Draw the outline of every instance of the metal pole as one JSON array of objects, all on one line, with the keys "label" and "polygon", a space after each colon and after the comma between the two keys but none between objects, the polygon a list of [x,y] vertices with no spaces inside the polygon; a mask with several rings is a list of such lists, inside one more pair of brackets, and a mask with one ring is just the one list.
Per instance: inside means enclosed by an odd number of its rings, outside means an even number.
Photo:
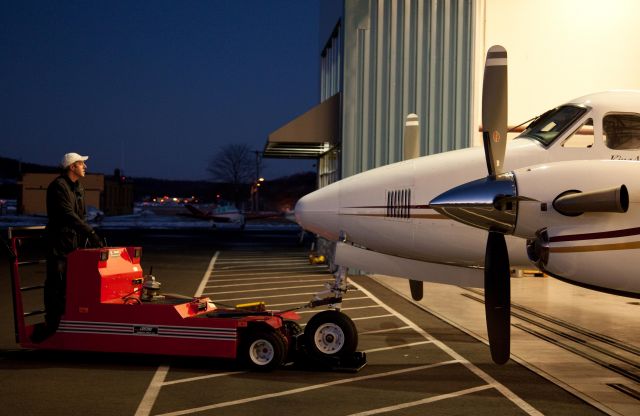
[{"label": "metal pole", "polygon": [[255,198],[254,212],[257,212],[259,209],[259,186],[258,186],[260,175],[260,156],[261,152],[259,151],[254,151],[256,156],[256,175],[254,185],[255,189],[254,200]]}]

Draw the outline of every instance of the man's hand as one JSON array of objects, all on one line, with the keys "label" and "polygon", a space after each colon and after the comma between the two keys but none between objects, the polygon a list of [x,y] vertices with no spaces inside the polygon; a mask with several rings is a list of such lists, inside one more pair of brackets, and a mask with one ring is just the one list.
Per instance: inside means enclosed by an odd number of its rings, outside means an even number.
[{"label": "man's hand", "polygon": [[91,246],[92,247],[96,248],[100,248],[104,247],[104,243],[103,242],[96,233],[97,232],[93,231],[89,234],[89,242]]}]

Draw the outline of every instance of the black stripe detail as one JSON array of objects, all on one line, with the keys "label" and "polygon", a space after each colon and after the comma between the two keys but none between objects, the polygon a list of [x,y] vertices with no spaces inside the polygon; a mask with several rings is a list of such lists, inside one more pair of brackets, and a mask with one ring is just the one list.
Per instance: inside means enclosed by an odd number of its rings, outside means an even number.
[{"label": "black stripe detail", "polygon": [[560,236],[551,237],[549,241],[552,242],[578,241],[579,240],[589,240],[611,238],[616,238],[636,235],[640,235],[640,227],[636,227],[627,229],[603,232],[589,233]]},{"label": "black stripe detail", "polygon": [[494,52],[489,52],[487,55],[487,59],[506,58],[507,58],[507,52],[505,51],[498,51]]}]

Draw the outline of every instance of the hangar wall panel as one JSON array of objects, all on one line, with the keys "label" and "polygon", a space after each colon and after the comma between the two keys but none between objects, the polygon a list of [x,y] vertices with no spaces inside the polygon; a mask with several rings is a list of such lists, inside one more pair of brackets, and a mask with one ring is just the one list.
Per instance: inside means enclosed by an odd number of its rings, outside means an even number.
[{"label": "hangar wall panel", "polygon": [[345,2],[344,25],[344,67],[342,147],[342,177],[401,160],[403,152],[402,136],[406,115],[416,112],[420,122],[420,154],[425,155],[469,146],[471,140],[472,111],[473,39],[475,20],[473,0],[353,0]]},{"label": "hangar wall panel", "polygon": [[[507,49],[509,64],[509,125],[517,125],[549,109],[575,98],[595,92],[614,89],[640,89],[640,50],[636,45],[640,35],[638,20],[640,13],[640,2],[632,0],[587,1],[581,0],[476,0],[477,21],[476,28],[476,76],[475,124],[476,132],[480,122],[480,94],[484,54],[492,44],[501,44]],[[481,136],[478,132],[475,136],[475,143],[481,145]]]}]

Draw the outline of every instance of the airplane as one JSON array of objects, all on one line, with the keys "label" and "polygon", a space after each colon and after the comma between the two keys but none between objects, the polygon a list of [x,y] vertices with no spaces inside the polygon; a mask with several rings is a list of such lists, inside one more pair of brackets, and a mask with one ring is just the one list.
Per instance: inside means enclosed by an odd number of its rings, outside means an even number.
[{"label": "airplane", "polygon": [[211,221],[215,224],[221,223],[238,225],[242,228],[244,228],[245,222],[245,217],[237,208],[227,205],[221,205],[206,212],[191,204],[185,204],[184,207],[189,213],[180,213],[181,216],[186,216],[198,219]]},{"label": "airplane", "polygon": [[[609,91],[580,97],[550,110],[535,118],[519,136],[507,143],[507,51],[499,45],[488,50],[483,83],[482,112],[483,146],[417,157],[416,117],[408,116],[404,134],[405,160],[370,170],[338,181],[303,197],[295,207],[296,220],[305,229],[336,243],[335,264],[342,266],[341,275],[336,277],[334,292],[343,291],[345,267],[410,279],[412,298],[421,299],[423,281],[484,288],[489,344],[493,361],[503,365],[510,357],[510,267],[530,268],[532,263],[548,274],[574,284],[632,297],[640,297],[640,280],[633,273],[640,251],[639,202],[640,196],[640,91]],[[609,269],[612,264],[617,265],[615,274]]]},{"label": "airplane", "polygon": [[234,207],[224,206],[219,206],[206,212],[191,204],[185,204],[184,207],[190,212],[186,213],[178,213],[182,216],[186,216],[198,219],[212,221],[215,223],[227,223],[236,224],[242,227],[248,222],[251,221],[265,219],[272,219],[285,217],[285,213],[274,211],[248,212],[242,212]]}]

